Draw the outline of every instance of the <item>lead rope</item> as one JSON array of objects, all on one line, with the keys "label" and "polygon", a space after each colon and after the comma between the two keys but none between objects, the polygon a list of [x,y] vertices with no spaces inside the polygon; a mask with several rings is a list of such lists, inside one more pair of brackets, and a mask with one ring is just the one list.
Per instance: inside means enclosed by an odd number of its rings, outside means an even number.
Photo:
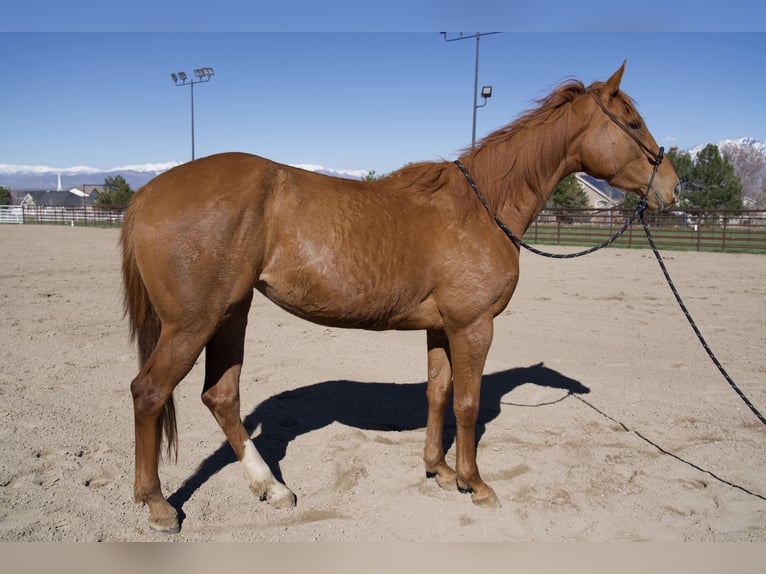
[{"label": "lead rope", "polygon": [[[636,218],[640,219],[650,245],[666,280],[676,300],[701,344],[714,364],[731,387],[759,420],[766,426],[766,419],[757,409],[731,378],[708,345],[688,310],[682,300],[672,280],[654,241],[645,218],[645,212],[647,208],[646,196],[642,197],[633,215],[628,219],[620,230],[610,238],[602,243],[583,251],[573,253],[559,254],[541,251],[533,247],[514,234],[497,215],[493,215],[490,211],[488,203],[467,169],[459,160],[453,161],[464,175],[469,184],[488,213],[499,227],[509,238],[513,243],[541,256],[558,259],[568,259],[587,255],[610,245],[620,238],[633,223]],[[651,189],[655,176],[664,156],[664,148],[660,147],[650,180],[647,189],[647,196]]]},{"label": "lead rope", "polygon": [[[640,215],[641,216],[648,206],[645,198],[641,198],[634,213],[627,219],[623,225],[615,234],[605,241],[588,249],[579,252],[560,254],[542,251],[534,247],[523,240],[511,231],[497,215],[492,215],[488,203],[476,184],[467,168],[458,160],[453,161],[462,172],[471,187],[486,210],[500,228],[509,238],[513,243],[541,256],[556,259],[570,259],[584,256],[609,246],[622,236]],[[659,161],[655,166],[649,185],[650,189],[659,164]]]},{"label": "lead rope", "polygon": [[726,381],[759,420],[766,426],[766,419],[757,409],[743,392],[739,388],[731,378],[708,345],[680,296],[669,274],[652,236],[643,213],[640,213],[640,220],[650,245],[668,284],[675,298],[702,346],[705,350],[711,360],[718,369]]}]

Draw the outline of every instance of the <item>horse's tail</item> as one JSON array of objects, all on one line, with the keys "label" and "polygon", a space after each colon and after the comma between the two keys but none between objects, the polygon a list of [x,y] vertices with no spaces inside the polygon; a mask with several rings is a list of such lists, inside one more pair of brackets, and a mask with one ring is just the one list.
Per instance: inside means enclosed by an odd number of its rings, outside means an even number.
[{"label": "horse's tail", "polygon": [[[151,303],[146,286],[142,277],[136,260],[133,239],[136,208],[141,199],[140,194],[137,194],[125,214],[121,232],[123,291],[124,314],[128,317],[131,341],[137,341],[140,368],[144,366],[155,347],[160,335],[162,324]],[[167,448],[168,458],[176,458],[178,445],[177,428],[174,401],[171,393],[161,412],[157,423],[159,432],[163,433]],[[158,441],[158,455],[160,455],[162,441]]]}]

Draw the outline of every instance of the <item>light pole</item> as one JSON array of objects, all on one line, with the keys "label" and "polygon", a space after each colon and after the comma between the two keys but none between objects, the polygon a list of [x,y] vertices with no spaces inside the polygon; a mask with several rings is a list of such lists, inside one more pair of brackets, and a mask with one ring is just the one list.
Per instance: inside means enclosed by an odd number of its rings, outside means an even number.
[{"label": "light pole", "polygon": [[492,94],[492,86],[484,86],[481,91],[481,96],[485,99],[481,105],[477,104],[478,92],[479,49],[481,36],[498,34],[500,32],[492,32],[484,33],[478,32],[475,34],[467,36],[461,32],[458,37],[448,38],[446,32],[441,32],[443,39],[448,42],[476,38],[475,63],[474,85],[473,96],[473,111],[472,134],[472,147],[475,147],[476,131],[476,113],[477,109],[486,105],[488,99]]},{"label": "light pole", "polygon": [[172,73],[171,77],[176,86],[190,86],[191,98],[191,135],[192,157],[192,162],[195,158],[194,116],[194,84],[209,82],[214,73],[213,68],[207,68],[194,69],[194,73],[197,79],[189,78],[185,72]]}]

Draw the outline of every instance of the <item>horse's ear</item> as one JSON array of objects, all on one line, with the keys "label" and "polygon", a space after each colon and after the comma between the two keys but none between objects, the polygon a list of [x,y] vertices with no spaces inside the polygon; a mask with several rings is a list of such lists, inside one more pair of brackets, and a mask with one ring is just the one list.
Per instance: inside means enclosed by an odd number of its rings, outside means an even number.
[{"label": "horse's ear", "polygon": [[607,93],[611,98],[617,95],[625,68],[626,64],[624,60],[622,66],[606,81],[605,88]]}]

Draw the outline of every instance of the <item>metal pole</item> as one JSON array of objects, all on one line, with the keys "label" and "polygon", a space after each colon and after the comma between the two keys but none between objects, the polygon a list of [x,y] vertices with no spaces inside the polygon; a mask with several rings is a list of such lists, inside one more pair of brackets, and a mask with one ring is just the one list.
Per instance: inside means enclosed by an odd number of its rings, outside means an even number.
[{"label": "metal pole", "polygon": [[474,79],[472,123],[472,147],[475,147],[476,131],[476,120],[478,107],[484,107],[477,104],[478,88],[479,49],[480,39],[482,35],[488,35],[499,34],[499,32],[492,32],[484,33],[478,32],[474,35],[466,36],[461,33],[459,37],[453,38],[447,38],[447,32],[441,32],[443,39],[448,42],[472,38],[476,38],[475,68]]},{"label": "metal pole", "polygon": [[192,160],[195,161],[195,138],[194,115],[194,84],[208,82],[214,74],[213,68],[202,68],[193,70],[197,80],[188,77],[185,72],[172,73],[171,77],[176,86],[182,86],[189,85],[190,89],[191,105],[191,138]]},{"label": "metal pole", "polygon": [[194,122],[194,82],[190,83],[191,99],[191,138],[192,158],[193,162],[195,158],[195,145]]},{"label": "metal pole", "polygon": [[478,83],[479,55],[479,47],[481,34],[477,32],[476,37],[475,66],[475,73],[473,95],[473,108],[472,131],[472,148],[475,147],[476,133],[477,107]]}]

